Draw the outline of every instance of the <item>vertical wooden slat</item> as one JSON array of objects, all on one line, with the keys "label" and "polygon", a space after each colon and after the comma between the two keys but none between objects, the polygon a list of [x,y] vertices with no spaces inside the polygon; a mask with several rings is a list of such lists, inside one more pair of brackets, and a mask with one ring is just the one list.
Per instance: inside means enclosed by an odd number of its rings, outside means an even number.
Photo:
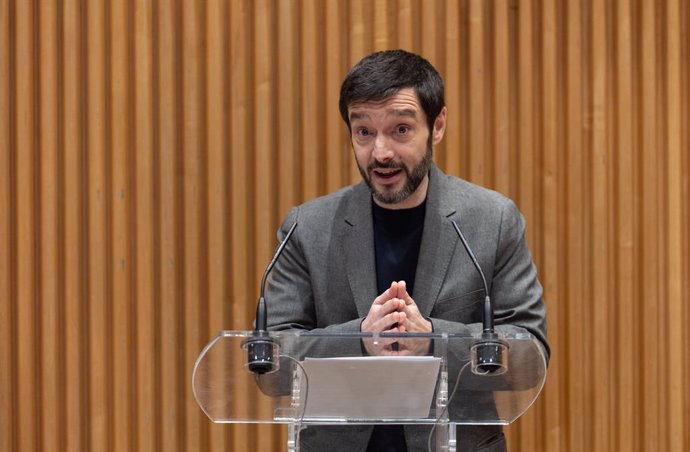
[{"label": "vertical wooden slat", "polygon": [[17,280],[16,331],[19,339],[17,343],[17,371],[19,378],[15,381],[18,401],[16,414],[18,421],[15,425],[24,427],[31,431],[31,435],[22,434],[18,436],[19,449],[29,452],[36,451],[40,438],[40,433],[37,429],[37,401],[38,389],[36,361],[38,357],[36,352],[39,344],[36,343],[36,286],[37,288],[35,245],[37,204],[35,199],[36,181],[39,176],[36,172],[36,107],[35,72],[36,67],[35,40],[36,30],[32,19],[36,12],[34,2],[19,2],[16,6],[16,38],[16,65],[15,70],[16,84],[15,108],[16,114],[16,167],[12,170],[16,172],[16,227],[17,235],[16,276]]},{"label": "vertical wooden slat", "polygon": [[[189,247],[195,247],[194,243],[189,245],[186,230],[189,220],[184,209],[189,205],[188,188],[185,177],[188,163],[185,154],[188,144],[185,140],[190,133],[194,135],[196,131],[184,129],[190,125],[184,122],[188,116],[195,117],[195,112],[190,113],[185,111],[186,106],[190,106],[187,82],[189,68],[184,63],[187,45],[184,32],[186,25],[186,7],[184,2],[176,1],[173,7],[172,23],[174,34],[171,39],[173,46],[172,57],[174,74],[171,87],[174,91],[175,130],[173,136],[172,162],[170,176],[172,181],[174,201],[169,201],[173,206],[175,268],[175,308],[174,312],[175,323],[168,325],[169,333],[175,337],[174,361],[176,377],[174,389],[175,393],[177,449],[184,450],[188,444],[188,440],[191,432],[189,428],[186,407],[189,401],[184,397],[179,397],[179,394],[185,394],[188,389],[186,368],[187,364],[186,356],[189,325],[186,316],[187,307],[186,302],[188,296],[187,288],[190,283],[194,287],[196,281],[187,281],[187,253]],[[194,178],[195,174],[193,170],[190,175]],[[191,258],[195,257],[192,253]]]},{"label": "vertical wooden slat", "polygon": [[58,258],[57,221],[58,203],[57,149],[58,141],[57,91],[58,83],[56,57],[57,59],[57,8],[53,5],[44,5],[39,12],[40,60],[40,124],[38,130],[40,169],[39,175],[40,199],[40,228],[39,249],[40,268],[39,273],[40,285],[40,315],[41,345],[41,391],[42,397],[40,423],[42,427],[41,437],[42,441],[41,449],[47,451],[56,451],[60,449],[59,438],[60,417],[55,415],[60,409],[58,393],[59,389],[59,348],[62,344],[59,339]]},{"label": "vertical wooden slat", "polygon": [[127,220],[133,196],[129,182],[130,157],[132,124],[130,121],[132,101],[130,91],[129,68],[131,62],[128,41],[131,37],[128,2],[121,1],[110,3],[108,30],[110,34],[110,99],[110,152],[106,170],[111,172],[111,186],[107,196],[111,204],[111,243],[112,251],[110,267],[112,286],[111,322],[112,340],[112,356],[113,382],[111,395],[113,403],[113,450],[131,449],[131,431],[129,421],[133,413],[132,408],[130,376],[133,372],[130,351],[130,344],[132,331],[131,306],[133,302],[131,298],[131,271],[132,263],[128,243],[132,240]]},{"label": "vertical wooden slat", "polygon": [[[321,94],[323,87],[319,68],[322,64],[322,41],[320,37],[319,28],[320,13],[317,1],[313,0],[304,0],[301,5],[302,10],[301,35],[301,50],[302,62],[301,77],[302,109],[299,117],[306,118],[319,118],[323,117]],[[322,153],[318,151],[323,144],[321,128],[315,128],[311,121],[301,121],[302,148],[302,179],[304,199],[310,199],[323,194],[323,178],[320,170]]]},{"label": "vertical wooden slat", "polygon": [[642,402],[641,409],[646,427],[642,432],[642,444],[644,449],[651,450],[660,442],[658,427],[659,405],[657,389],[659,384],[659,369],[656,348],[659,333],[658,326],[659,316],[658,303],[648,302],[652,300],[658,300],[657,273],[659,263],[657,237],[659,232],[657,227],[658,215],[656,175],[658,170],[656,140],[655,119],[657,114],[656,103],[656,79],[655,24],[655,7],[653,2],[640,2],[640,64],[640,134],[638,138],[641,144],[641,187],[642,191],[640,224],[642,237],[640,290],[642,307],[641,335],[642,343],[641,396]]},{"label": "vertical wooden slat", "polygon": [[64,205],[65,257],[65,293],[66,374],[67,432],[67,448],[71,450],[82,450],[88,448],[87,441],[89,431],[82,428],[83,419],[88,419],[89,413],[86,409],[86,395],[90,383],[83,365],[84,361],[83,353],[90,338],[85,336],[86,326],[84,315],[84,288],[89,276],[84,274],[85,264],[83,259],[84,245],[83,239],[85,231],[82,214],[83,191],[82,187],[84,147],[82,142],[81,111],[81,94],[82,90],[80,73],[81,51],[81,42],[80,11],[77,2],[71,1],[64,4],[64,113],[64,162],[65,180]]},{"label": "vertical wooden slat", "polygon": [[[256,125],[253,138],[254,148],[252,153],[254,164],[253,175],[255,198],[254,221],[256,225],[256,236],[254,253],[258,257],[254,273],[260,276],[275,247],[275,230],[268,225],[275,225],[277,220],[272,217],[275,211],[274,186],[274,164],[276,155],[274,135],[269,132],[276,127],[275,109],[258,107],[254,111],[253,121]],[[253,51],[254,57],[254,77],[252,81],[254,86],[254,103],[259,106],[269,105],[276,96],[276,91],[273,82],[273,76],[277,68],[273,65],[271,55],[275,52],[274,47],[275,42],[272,35],[269,31],[274,29],[272,8],[268,1],[262,0],[256,2],[254,6],[255,21],[253,30],[255,34]],[[316,135],[314,130],[311,135]]]},{"label": "vertical wooden slat", "polygon": [[[558,207],[563,204],[562,189],[563,176],[561,153],[548,152],[549,149],[558,149],[563,145],[560,140],[562,119],[562,103],[558,102],[560,92],[562,92],[561,71],[562,64],[559,58],[559,39],[561,27],[558,22],[558,9],[553,2],[545,2],[542,13],[542,71],[541,142],[543,146],[543,166],[541,180],[541,197],[543,214],[540,225],[544,231],[541,238],[545,252],[542,255],[540,271],[543,278],[544,291],[548,294],[549,306],[548,318],[550,323],[549,342],[553,350],[561,350],[563,331],[560,327],[566,323],[561,321],[560,314],[563,287],[562,256],[557,244],[561,241],[563,225]],[[545,389],[544,396],[550,399],[541,422],[557,417],[560,408],[562,391],[560,383],[561,379],[560,367],[556,365],[552,367],[549,377],[550,383]],[[561,432],[557,429],[548,429],[542,439],[545,449],[558,450],[561,446]],[[555,354],[554,362],[558,363],[561,357]]]},{"label": "vertical wooden slat", "polygon": [[469,151],[470,157],[469,178],[476,183],[486,183],[485,122],[485,79],[486,63],[484,29],[486,25],[484,17],[484,2],[480,0],[469,0],[469,7],[469,83],[469,108],[471,113],[469,119]]},{"label": "vertical wooden slat", "polygon": [[[336,0],[331,0],[326,3],[325,19],[326,29],[334,32],[325,34],[325,49],[338,49],[337,52],[325,52],[324,110],[325,140],[324,148],[330,151],[325,153],[326,169],[326,175],[325,188],[326,192],[332,192],[343,186],[348,184],[348,169],[351,163],[352,155],[347,134],[347,128],[342,120],[338,106],[340,87],[345,74],[348,69],[345,64],[347,44],[343,17],[348,13],[343,2]],[[280,153],[284,148],[281,144]]]},{"label": "vertical wooden slat", "polygon": [[635,450],[636,440],[628,433],[635,430],[638,410],[634,399],[635,391],[634,373],[636,352],[634,348],[634,333],[631,328],[635,323],[635,309],[629,307],[635,296],[636,265],[635,234],[635,209],[634,190],[630,190],[630,183],[635,180],[636,171],[635,156],[637,148],[634,143],[633,92],[633,68],[631,40],[632,16],[630,2],[619,2],[616,6],[616,50],[616,67],[615,88],[617,117],[615,135],[617,171],[615,192],[617,200],[616,217],[617,228],[616,298],[614,302],[618,314],[616,346],[619,358],[616,363],[617,397],[617,419],[615,445],[616,450]]},{"label": "vertical wooden slat", "polygon": [[[231,270],[230,277],[233,298],[237,301],[232,305],[232,328],[243,329],[254,315],[253,302],[257,284],[250,285],[254,259],[251,251],[251,228],[246,219],[250,211],[249,193],[251,180],[249,176],[251,161],[247,151],[250,145],[249,128],[251,109],[248,93],[250,89],[249,70],[249,57],[251,5],[240,2],[230,2],[230,75],[230,140],[232,144],[230,155],[230,177],[233,182],[230,192],[230,210]],[[254,437],[250,428],[243,428],[238,426],[233,429],[232,449],[255,448]],[[248,406],[250,402],[246,396],[250,388],[238,388],[241,395],[235,403],[236,410]]]},{"label": "vertical wooden slat", "polygon": [[[657,281],[658,316],[657,321],[658,335],[655,342],[659,368],[658,381],[656,389],[658,400],[658,411],[660,416],[657,422],[657,428],[659,440],[656,446],[664,450],[668,450],[669,437],[669,420],[668,415],[669,399],[662,396],[667,393],[670,376],[673,372],[666,365],[669,359],[668,353],[670,349],[668,338],[669,327],[668,322],[668,287],[665,276],[670,272],[667,266],[669,254],[668,242],[670,230],[668,208],[670,199],[667,190],[669,186],[668,167],[669,154],[667,130],[668,116],[668,86],[664,82],[668,80],[666,75],[667,65],[661,62],[668,61],[668,42],[664,39],[655,39],[655,63],[656,67],[655,98],[657,113],[654,123],[655,147],[658,153],[658,157],[654,181],[656,188],[658,214],[657,235],[657,254],[658,258]],[[659,2],[654,6],[654,21],[656,30],[663,31],[667,4]]]},{"label": "vertical wooden slat", "polygon": [[[680,39],[680,45],[681,49],[680,54],[679,68],[681,76],[681,94],[680,98],[681,112],[680,132],[681,140],[681,158],[682,170],[684,175],[681,195],[682,201],[682,209],[681,218],[684,225],[690,224],[690,181],[687,175],[690,171],[690,152],[686,152],[690,147],[690,45],[687,39]],[[682,268],[683,293],[678,301],[682,304],[683,315],[680,320],[686,325],[690,320],[690,267],[689,259],[683,259]],[[690,377],[690,334],[685,330],[680,341],[684,351],[682,357],[685,364],[682,370],[683,382],[687,382]],[[681,1],[679,16],[681,21],[680,32],[681,37],[685,37],[690,31],[690,4]],[[683,409],[685,424],[690,416],[690,388],[683,384]],[[690,231],[684,227],[682,241],[679,247],[684,256],[690,255]],[[690,443],[690,429],[685,428],[683,434],[683,446],[687,448]]]},{"label": "vertical wooden slat", "polygon": [[[534,181],[538,160],[534,157],[538,150],[536,135],[536,82],[537,56],[536,47],[539,22],[535,19],[537,8],[530,2],[525,2],[520,5],[518,19],[518,31],[517,35],[518,43],[518,93],[517,97],[518,109],[518,191],[515,199],[531,227],[526,229],[526,239],[531,248],[534,258],[538,260],[539,243],[536,239],[537,235],[535,231],[538,227],[536,206],[538,202],[535,196]],[[533,450],[536,446],[538,431],[536,413],[532,413],[519,424],[520,428],[517,443],[522,450]],[[548,293],[544,298],[548,301]]]},{"label": "vertical wooden slat", "polygon": [[10,2],[0,2],[0,212],[6,212],[0,219],[0,362],[4,363],[0,368],[0,449],[9,451],[13,449],[14,433],[14,396],[16,392],[12,387],[14,380],[12,343],[14,335],[12,308],[14,301],[11,286],[14,277],[11,264],[11,250],[13,246],[11,232],[14,215],[11,198],[14,170],[11,158],[12,149],[10,136],[13,125],[10,109],[12,70],[10,63],[12,28],[10,24],[15,21],[11,14]]},{"label": "vertical wooden slat", "polygon": [[106,351],[108,317],[106,307],[108,292],[106,280],[106,254],[104,245],[106,241],[106,162],[105,149],[106,121],[105,28],[105,11],[101,2],[96,2],[89,5],[86,11],[86,51],[85,60],[87,77],[86,126],[88,131],[86,143],[89,150],[85,164],[87,185],[85,189],[88,232],[87,237],[89,272],[87,301],[89,341],[88,355],[85,359],[87,363],[89,379],[89,411],[90,419],[86,420],[91,441],[84,447],[96,450],[108,450],[110,435],[107,392],[109,373],[106,365],[108,358]]},{"label": "vertical wooden slat", "polygon": [[202,172],[205,165],[201,144],[202,94],[200,76],[203,26],[198,3],[192,2],[182,2],[180,24],[182,29],[177,31],[181,39],[180,58],[182,101],[180,114],[182,119],[182,140],[181,169],[184,177],[181,181],[183,189],[181,210],[177,213],[182,216],[183,233],[180,237],[183,244],[182,260],[180,269],[184,280],[183,308],[184,324],[184,337],[179,337],[184,348],[183,358],[179,368],[182,400],[181,408],[185,419],[186,450],[202,449],[202,440],[198,413],[194,411],[194,401],[191,391],[191,382],[190,373],[183,370],[191,369],[202,343],[200,339],[200,326],[201,306],[207,301],[200,297],[200,285],[205,269],[201,253],[201,243],[207,237],[203,227],[204,211],[204,181]]},{"label": "vertical wooden slat", "polygon": [[[510,5],[502,3],[495,9],[496,27],[494,66],[496,83],[504,86],[498,87],[494,99],[494,106],[496,126],[495,157],[496,188],[500,191],[502,187],[511,191],[505,193],[513,198],[524,212],[524,199],[520,197],[520,192],[522,168],[532,168],[532,163],[526,154],[527,149],[522,150],[522,142],[529,132],[524,130],[519,124],[523,117],[519,106],[526,104],[531,94],[523,77],[528,73],[525,68],[521,49],[529,50],[531,31],[521,16],[527,17],[524,6],[513,10]],[[533,409],[526,413],[516,423],[505,430],[508,442],[511,446],[529,444],[538,432],[536,427],[539,417],[537,410]],[[456,133],[461,133],[460,124],[455,127]],[[534,224],[528,224],[528,231],[534,228]],[[510,185],[516,188],[510,190]]]},{"label": "vertical wooden slat", "polygon": [[388,2],[377,1],[379,2],[372,2],[373,24],[373,50],[376,51],[392,48],[396,48],[392,39],[395,35],[393,32],[393,11]]},{"label": "vertical wooden slat", "polygon": [[446,6],[445,17],[446,24],[445,29],[445,56],[446,66],[444,76],[445,99],[448,110],[446,131],[444,137],[444,153],[436,152],[434,156],[436,162],[442,165],[451,174],[460,174],[461,146],[461,121],[460,108],[462,100],[459,83],[453,81],[458,81],[463,68],[460,59],[460,51],[458,44],[460,37],[460,22],[465,21],[460,15],[459,2],[448,2]]},{"label": "vertical wooden slat", "polygon": [[[349,50],[347,57],[347,70],[363,57],[373,51],[370,47],[367,37],[366,28],[364,21],[367,16],[366,5],[360,0],[351,0],[349,4],[348,24]],[[351,157],[349,167],[349,183],[357,183],[361,178],[354,158]],[[404,16],[408,6],[400,4],[400,17]],[[409,44],[405,43],[401,40],[399,43],[401,47],[405,47],[409,49]],[[401,21],[397,29],[407,25]],[[306,195],[303,199],[308,199]]]},{"label": "vertical wooden slat", "polygon": [[665,133],[668,158],[666,164],[667,183],[666,190],[668,225],[665,236],[668,255],[665,268],[667,274],[665,280],[668,289],[665,299],[667,307],[666,312],[667,327],[664,348],[666,352],[666,374],[668,379],[665,390],[659,395],[668,403],[666,415],[668,426],[664,434],[668,438],[667,446],[668,450],[681,450],[683,446],[683,431],[687,423],[688,414],[683,411],[683,399],[677,395],[684,393],[682,368],[669,364],[675,356],[683,356],[682,337],[684,328],[682,310],[683,252],[683,247],[678,245],[683,243],[683,227],[688,231],[687,224],[683,223],[682,213],[683,173],[687,177],[682,165],[682,118],[681,103],[682,99],[681,76],[681,9],[678,0],[668,0],[666,7],[666,15],[662,18],[666,23],[666,36],[667,48],[665,58],[666,80],[663,81],[666,89],[667,112]]},{"label": "vertical wooden slat", "polygon": [[[564,251],[568,257],[565,272],[567,276],[565,297],[569,301],[565,306],[564,312],[568,320],[564,341],[566,346],[560,350],[562,362],[584,362],[586,355],[584,347],[584,337],[590,330],[584,327],[586,291],[583,289],[586,270],[584,255],[585,243],[583,222],[584,212],[583,186],[586,180],[582,154],[583,144],[582,54],[583,48],[581,35],[582,31],[580,2],[567,2],[567,13],[568,18],[566,36],[567,41],[565,74],[566,80],[566,114],[565,118],[567,146],[565,150],[566,169],[566,202],[569,207],[566,216],[566,247]],[[566,371],[566,404],[570,413],[584,413],[585,397],[584,366],[567,366]],[[563,447],[567,450],[584,450],[584,429],[585,419],[583,415],[568,416],[564,433],[567,439]],[[554,354],[560,353],[555,349]]]},{"label": "vertical wooden slat", "polygon": [[442,2],[438,0],[425,1],[419,12],[420,36],[422,36],[421,43],[421,47],[414,49],[431,62],[439,71],[443,71],[443,60],[438,58],[439,50],[438,42],[440,41],[439,36],[443,35],[444,22],[439,20],[442,10]]},{"label": "vertical wooden slat", "polygon": [[[208,321],[201,333],[207,338],[230,325],[230,306],[228,253],[229,247],[228,232],[229,228],[228,215],[229,180],[228,175],[229,147],[227,127],[228,116],[227,55],[228,28],[226,23],[228,4],[221,0],[209,2],[205,12],[206,32],[205,36],[206,48],[204,55],[206,74],[205,83],[207,87],[205,93],[206,103],[205,124],[201,124],[207,137],[207,156],[206,169],[208,180],[206,196],[208,223],[207,231],[208,237],[208,277],[204,283],[208,285]],[[212,425],[203,418],[202,423],[210,429],[209,445],[208,450],[218,452],[229,450],[227,436],[229,429],[222,425]]]},{"label": "vertical wooden slat", "polygon": [[511,82],[510,53],[510,41],[509,10],[508,1],[496,1],[493,20],[495,33],[494,38],[494,47],[492,51],[494,72],[493,115],[491,119],[494,131],[494,160],[493,173],[494,187],[499,191],[510,196],[515,196],[511,187],[511,169],[515,166],[511,156],[510,130],[511,96],[513,88]]},{"label": "vertical wooden slat", "polygon": [[175,34],[182,32],[176,28],[176,4],[172,1],[162,1],[158,6],[158,47],[155,51],[159,57],[158,66],[158,120],[160,165],[157,169],[160,186],[160,256],[160,287],[161,373],[161,441],[162,449],[168,451],[179,451],[182,447],[184,430],[179,426],[184,419],[184,413],[180,412],[177,393],[179,386],[178,380],[184,376],[178,374],[178,358],[179,342],[183,340],[183,330],[178,329],[178,306],[180,297],[178,280],[180,276],[179,269],[184,263],[179,261],[178,242],[181,238],[177,220],[178,202],[177,185],[183,182],[177,176],[177,130],[184,126],[179,123],[178,98],[182,94],[177,92],[178,67],[176,65],[177,52]]},{"label": "vertical wooden slat", "polygon": [[231,278],[234,295],[240,301],[233,306],[233,328],[241,329],[255,312],[251,309],[255,286],[248,287],[249,277],[246,262],[241,256],[251,255],[248,241],[250,232],[247,223],[241,220],[249,210],[248,199],[248,157],[247,148],[249,144],[247,119],[250,107],[248,103],[247,94],[249,87],[247,61],[248,51],[246,46],[249,41],[247,27],[248,17],[247,4],[233,3],[230,13],[231,28],[230,49],[230,61],[235,63],[231,64],[230,81],[231,116],[230,116],[232,148],[230,165],[233,187],[231,191],[232,223],[231,237],[233,261]]},{"label": "vertical wooden slat", "polygon": [[137,1],[133,12],[134,24],[134,43],[133,68],[135,77],[133,91],[134,129],[133,156],[134,174],[135,180],[133,193],[135,203],[136,233],[132,239],[136,255],[131,256],[132,272],[135,278],[133,291],[136,304],[136,324],[131,325],[136,331],[136,400],[137,424],[133,426],[136,430],[137,443],[132,449],[141,451],[156,450],[155,431],[158,425],[155,407],[155,393],[157,385],[154,369],[156,359],[155,338],[155,324],[158,306],[154,289],[154,228],[153,175],[154,171],[153,152],[153,99],[151,91],[152,75],[152,9],[150,3]]},{"label": "vertical wooden slat", "polygon": [[[534,68],[534,13],[530,2],[525,2],[520,5],[518,21],[518,38],[519,42],[518,53],[518,120],[518,193],[515,199],[526,218],[535,218],[534,213],[535,204],[533,186],[532,182],[534,178],[534,161],[530,156],[535,150],[534,127]],[[526,232],[527,241],[535,253],[536,237],[536,228],[528,228]]]},{"label": "vertical wooden slat", "polygon": [[[400,31],[397,37],[397,43],[400,48],[410,51],[415,51],[419,52],[418,46],[419,42],[419,34],[416,29],[417,23],[416,19],[419,13],[418,2],[414,0],[397,0],[398,14],[398,22],[397,29]],[[355,23],[359,23],[362,19],[358,18]],[[356,0],[351,2],[356,4]],[[359,16],[352,16],[356,18]]]},{"label": "vertical wooden slat", "polygon": [[[300,107],[299,58],[300,54],[298,34],[299,24],[298,5],[294,0],[278,2],[276,15],[277,39],[277,58],[276,62],[278,70],[277,92],[281,94],[276,97],[278,120],[293,117],[299,117]],[[277,175],[279,183],[277,212],[279,216],[278,221],[298,202],[301,176],[298,160],[300,152],[300,135],[298,130],[292,127],[278,127],[276,133],[278,146],[277,151]],[[329,34],[326,39],[331,39]],[[337,6],[341,3],[336,1]],[[339,55],[338,51],[333,54]],[[337,36],[338,32],[332,35]]]},{"label": "vertical wooden slat", "polygon": [[[610,257],[610,249],[608,241],[608,230],[610,206],[608,202],[609,191],[607,189],[609,159],[607,159],[607,128],[608,110],[607,73],[606,8],[602,2],[591,2],[591,88],[592,92],[591,107],[591,182],[594,187],[601,187],[603,191],[593,190],[591,199],[592,219],[592,263],[599,262],[605,263],[607,269]],[[596,384],[593,389],[593,416],[599,420],[593,427],[592,450],[603,451],[612,450],[609,436],[611,413],[609,409],[608,398],[611,374],[607,368],[609,356],[600,344],[610,343],[608,334],[608,313],[609,275],[605,270],[591,273],[592,289],[591,307],[592,341],[592,382]]]}]

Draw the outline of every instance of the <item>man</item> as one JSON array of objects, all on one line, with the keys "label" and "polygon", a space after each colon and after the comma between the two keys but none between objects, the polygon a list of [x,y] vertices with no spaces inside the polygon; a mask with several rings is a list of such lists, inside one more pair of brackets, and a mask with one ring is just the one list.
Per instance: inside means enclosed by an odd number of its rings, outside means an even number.
[{"label": "man", "polygon": [[[456,221],[466,236],[486,276],[494,304],[497,330],[507,332],[530,332],[548,349],[542,291],[524,236],[524,220],[513,203],[500,194],[443,174],[432,162],[432,147],[442,141],[447,123],[442,78],[427,60],[403,50],[377,52],[361,60],[347,75],[340,90],[340,112],[348,128],[356,161],[364,181],[292,209],[278,233],[281,240],[296,221],[299,225],[270,277],[266,296],[271,330],[301,329],[335,332],[481,332],[483,291],[481,280],[458,239],[451,222]],[[428,428],[405,426],[308,427],[302,434],[303,450],[385,451],[426,450]],[[504,451],[506,446],[501,427],[492,426],[459,428],[460,451]],[[390,345],[391,351],[404,354],[404,341]]]}]

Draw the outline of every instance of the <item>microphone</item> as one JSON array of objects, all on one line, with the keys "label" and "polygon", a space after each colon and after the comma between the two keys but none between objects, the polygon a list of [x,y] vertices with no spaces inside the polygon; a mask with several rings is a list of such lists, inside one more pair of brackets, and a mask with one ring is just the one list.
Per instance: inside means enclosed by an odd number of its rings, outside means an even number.
[{"label": "microphone", "polygon": [[474,266],[477,270],[481,278],[485,295],[483,310],[483,329],[481,338],[473,343],[471,347],[472,372],[478,375],[499,375],[507,371],[507,353],[508,345],[498,337],[494,330],[494,318],[493,305],[484,274],[468,243],[457,224],[454,220],[451,220],[454,228]]},{"label": "microphone", "polygon": [[261,282],[260,295],[256,310],[256,315],[255,326],[252,336],[242,342],[242,346],[247,352],[247,367],[250,372],[260,375],[277,371],[279,364],[279,345],[275,338],[270,337],[267,328],[268,313],[264,295],[267,278],[287,244],[297,225],[296,221],[292,226],[276,251],[272,259],[264,272]]}]

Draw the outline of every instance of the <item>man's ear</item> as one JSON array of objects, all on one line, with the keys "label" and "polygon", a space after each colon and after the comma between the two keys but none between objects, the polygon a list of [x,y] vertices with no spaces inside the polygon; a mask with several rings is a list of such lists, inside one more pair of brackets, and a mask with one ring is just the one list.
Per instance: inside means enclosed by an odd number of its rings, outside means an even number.
[{"label": "man's ear", "polygon": [[439,114],[435,119],[432,134],[433,134],[432,141],[434,145],[438,144],[442,139],[444,135],[446,127],[447,112],[447,108],[443,106],[443,108]]}]

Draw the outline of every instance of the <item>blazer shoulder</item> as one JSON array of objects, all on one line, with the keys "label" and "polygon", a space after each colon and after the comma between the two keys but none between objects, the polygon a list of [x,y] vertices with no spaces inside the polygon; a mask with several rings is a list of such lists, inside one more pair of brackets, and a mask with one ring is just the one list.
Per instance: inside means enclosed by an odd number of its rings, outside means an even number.
[{"label": "blazer shoulder", "polygon": [[516,208],[514,201],[503,194],[494,190],[489,189],[454,176],[443,175],[442,192],[446,202],[459,210],[474,210],[478,209],[482,211],[491,210],[500,210]]},{"label": "blazer shoulder", "polygon": [[[332,193],[309,200],[293,208],[286,219],[286,223],[299,222],[301,229],[320,229],[332,224],[335,219],[344,216],[344,212],[352,210],[353,206],[357,206],[357,201],[362,195],[362,188],[360,183],[342,188]],[[360,207],[353,207],[357,209]]]}]

